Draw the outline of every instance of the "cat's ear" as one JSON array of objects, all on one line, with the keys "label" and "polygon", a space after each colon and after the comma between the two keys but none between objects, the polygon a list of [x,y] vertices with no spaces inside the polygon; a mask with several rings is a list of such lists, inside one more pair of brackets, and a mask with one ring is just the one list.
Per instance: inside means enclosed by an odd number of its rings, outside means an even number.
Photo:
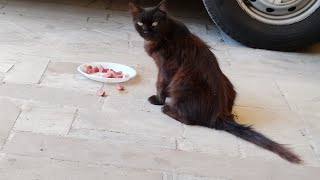
[{"label": "cat's ear", "polygon": [[138,14],[143,10],[133,2],[131,0],[129,3],[129,12],[134,16]]},{"label": "cat's ear", "polygon": [[157,8],[162,11],[167,13],[168,11],[167,5],[167,1],[165,0],[163,0],[158,4]]}]

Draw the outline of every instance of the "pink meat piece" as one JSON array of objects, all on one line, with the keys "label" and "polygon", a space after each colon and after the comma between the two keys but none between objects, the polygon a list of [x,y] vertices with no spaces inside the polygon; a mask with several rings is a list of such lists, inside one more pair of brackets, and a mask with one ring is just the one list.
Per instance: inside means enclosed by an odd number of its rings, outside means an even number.
[{"label": "pink meat piece", "polygon": [[103,73],[106,73],[110,70],[107,68],[102,70]]},{"label": "pink meat piece", "polygon": [[99,72],[99,68],[98,67],[94,67],[93,70],[95,73]]},{"label": "pink meat piece", "polygon": [[109,71],[104,75],[102,76],[105,78],[115,78],[116,75],[115,74],[113,71]]},{"label": "pink meat piece", "polygon": [[106,92],[102,90],[99,90],[95,93],[99,96],[104,97],[106,94]]},{"label": "pink meat piece", "polygon": [[103,68],[104,69],[101,65],[98,66],[99,72],[103,72]]},{"label": "pink meat piece", "polygon": [[99,72],[106,73],[107,73],[109,69],[108,68],[104,68],[104,67],[100,65],[98,68],[99,68]]},{"label": "pink meat piece", "polygon": [[94,70],[92,69],[87,69],[86,73],[89,74],[95,73],[94,72]]},{"label": "pink meat piece", "polygon": [[90,74],[94,73],[93,67],[89,65],[84,67],[85,68],[84,71],[85,73]]},{"label": "pink meat piece", "polygon": [[123,78],[123,75],[116,75],[115,78]]}]

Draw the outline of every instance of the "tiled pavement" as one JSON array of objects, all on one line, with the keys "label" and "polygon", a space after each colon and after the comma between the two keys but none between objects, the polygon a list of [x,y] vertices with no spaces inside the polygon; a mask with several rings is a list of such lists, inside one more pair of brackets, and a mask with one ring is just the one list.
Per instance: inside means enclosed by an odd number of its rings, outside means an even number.
[{"label": "tiled pavement", "polygon": [[[187,23],[193,32],[200,36],[212,46],[222,68],[235,85],[239,94],[234,111],[242,123],[253,124],[256,129],[281,143],[287,144],[304,159],[305,163],[299,166],[289,164],[274,154],[256,147],[229,134],[204,128],[185,126],[161,114],[159,107],[152,106],[146,101],[147,97],[155,92],[156,69],[154,63],[144,52],[142,47],[143,41],[134,30],[131,22],[130,15],[126,12],[127,0],[68,0],[0,0],[0,176],[0,180],[86,180],[91,179],[130,180],[224,180],[259,179],[264,180],[285,179],[310,180],[320,178],[320,44],[307,48],[302,52],[288,53],[246,48],[229,38],[210,22],[199,0],[182,3],[171,1],[171,6],[174,14]],[[76,67],[82,62],[109,61],[127,64],[138,70],[138,77],[124,84],[127,90],[123,93],[118,93],[112,85],[99,83],[88,80],[76,72]],[[110,96],[101,99],[94,94],[97,89],[105,89]],[[145,4],[149,4],[156,1],[150,0]]]}]

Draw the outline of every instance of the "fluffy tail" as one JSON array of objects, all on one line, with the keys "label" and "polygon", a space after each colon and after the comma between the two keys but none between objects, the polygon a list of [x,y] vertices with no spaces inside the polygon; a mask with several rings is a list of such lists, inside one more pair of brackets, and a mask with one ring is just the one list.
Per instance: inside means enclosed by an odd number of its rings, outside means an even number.
[{"label": "fluffy tail", "polygon": [[300,164],[302,161],[299,156],[298,156],[291,152],[288,148],[269,139],[263,135],[255,131],[249,126],[247,126],[241,125],[234,121],[223,121],[219,129],[224,130],[242,139],[252,143],[258,146],[273,152],[277,154],[284,159],[292,163]]}]

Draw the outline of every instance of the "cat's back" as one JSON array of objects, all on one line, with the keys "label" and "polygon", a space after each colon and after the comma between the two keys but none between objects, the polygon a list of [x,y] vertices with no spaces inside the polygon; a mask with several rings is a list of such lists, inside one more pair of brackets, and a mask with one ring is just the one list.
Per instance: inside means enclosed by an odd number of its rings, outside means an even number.
[{"label": "cat's back", "polygon": [[181,21],[171,16],[169,16],[168,19],[170,21],[171,31],[171,35],[173,39],[175,39],[183,37],[189,36],[191,33],[187,26]]},{"label": "cat's back", "polygon": [[172,21],[173,37],[174,40],[173,43],[179,45],[185,45],[192,48],[197,48],[197,47],[201,48],[208,49],[211,47],[199,37],[191,32],[189,29],[183,22],[172,17],[170,17],[171,22]]}]

